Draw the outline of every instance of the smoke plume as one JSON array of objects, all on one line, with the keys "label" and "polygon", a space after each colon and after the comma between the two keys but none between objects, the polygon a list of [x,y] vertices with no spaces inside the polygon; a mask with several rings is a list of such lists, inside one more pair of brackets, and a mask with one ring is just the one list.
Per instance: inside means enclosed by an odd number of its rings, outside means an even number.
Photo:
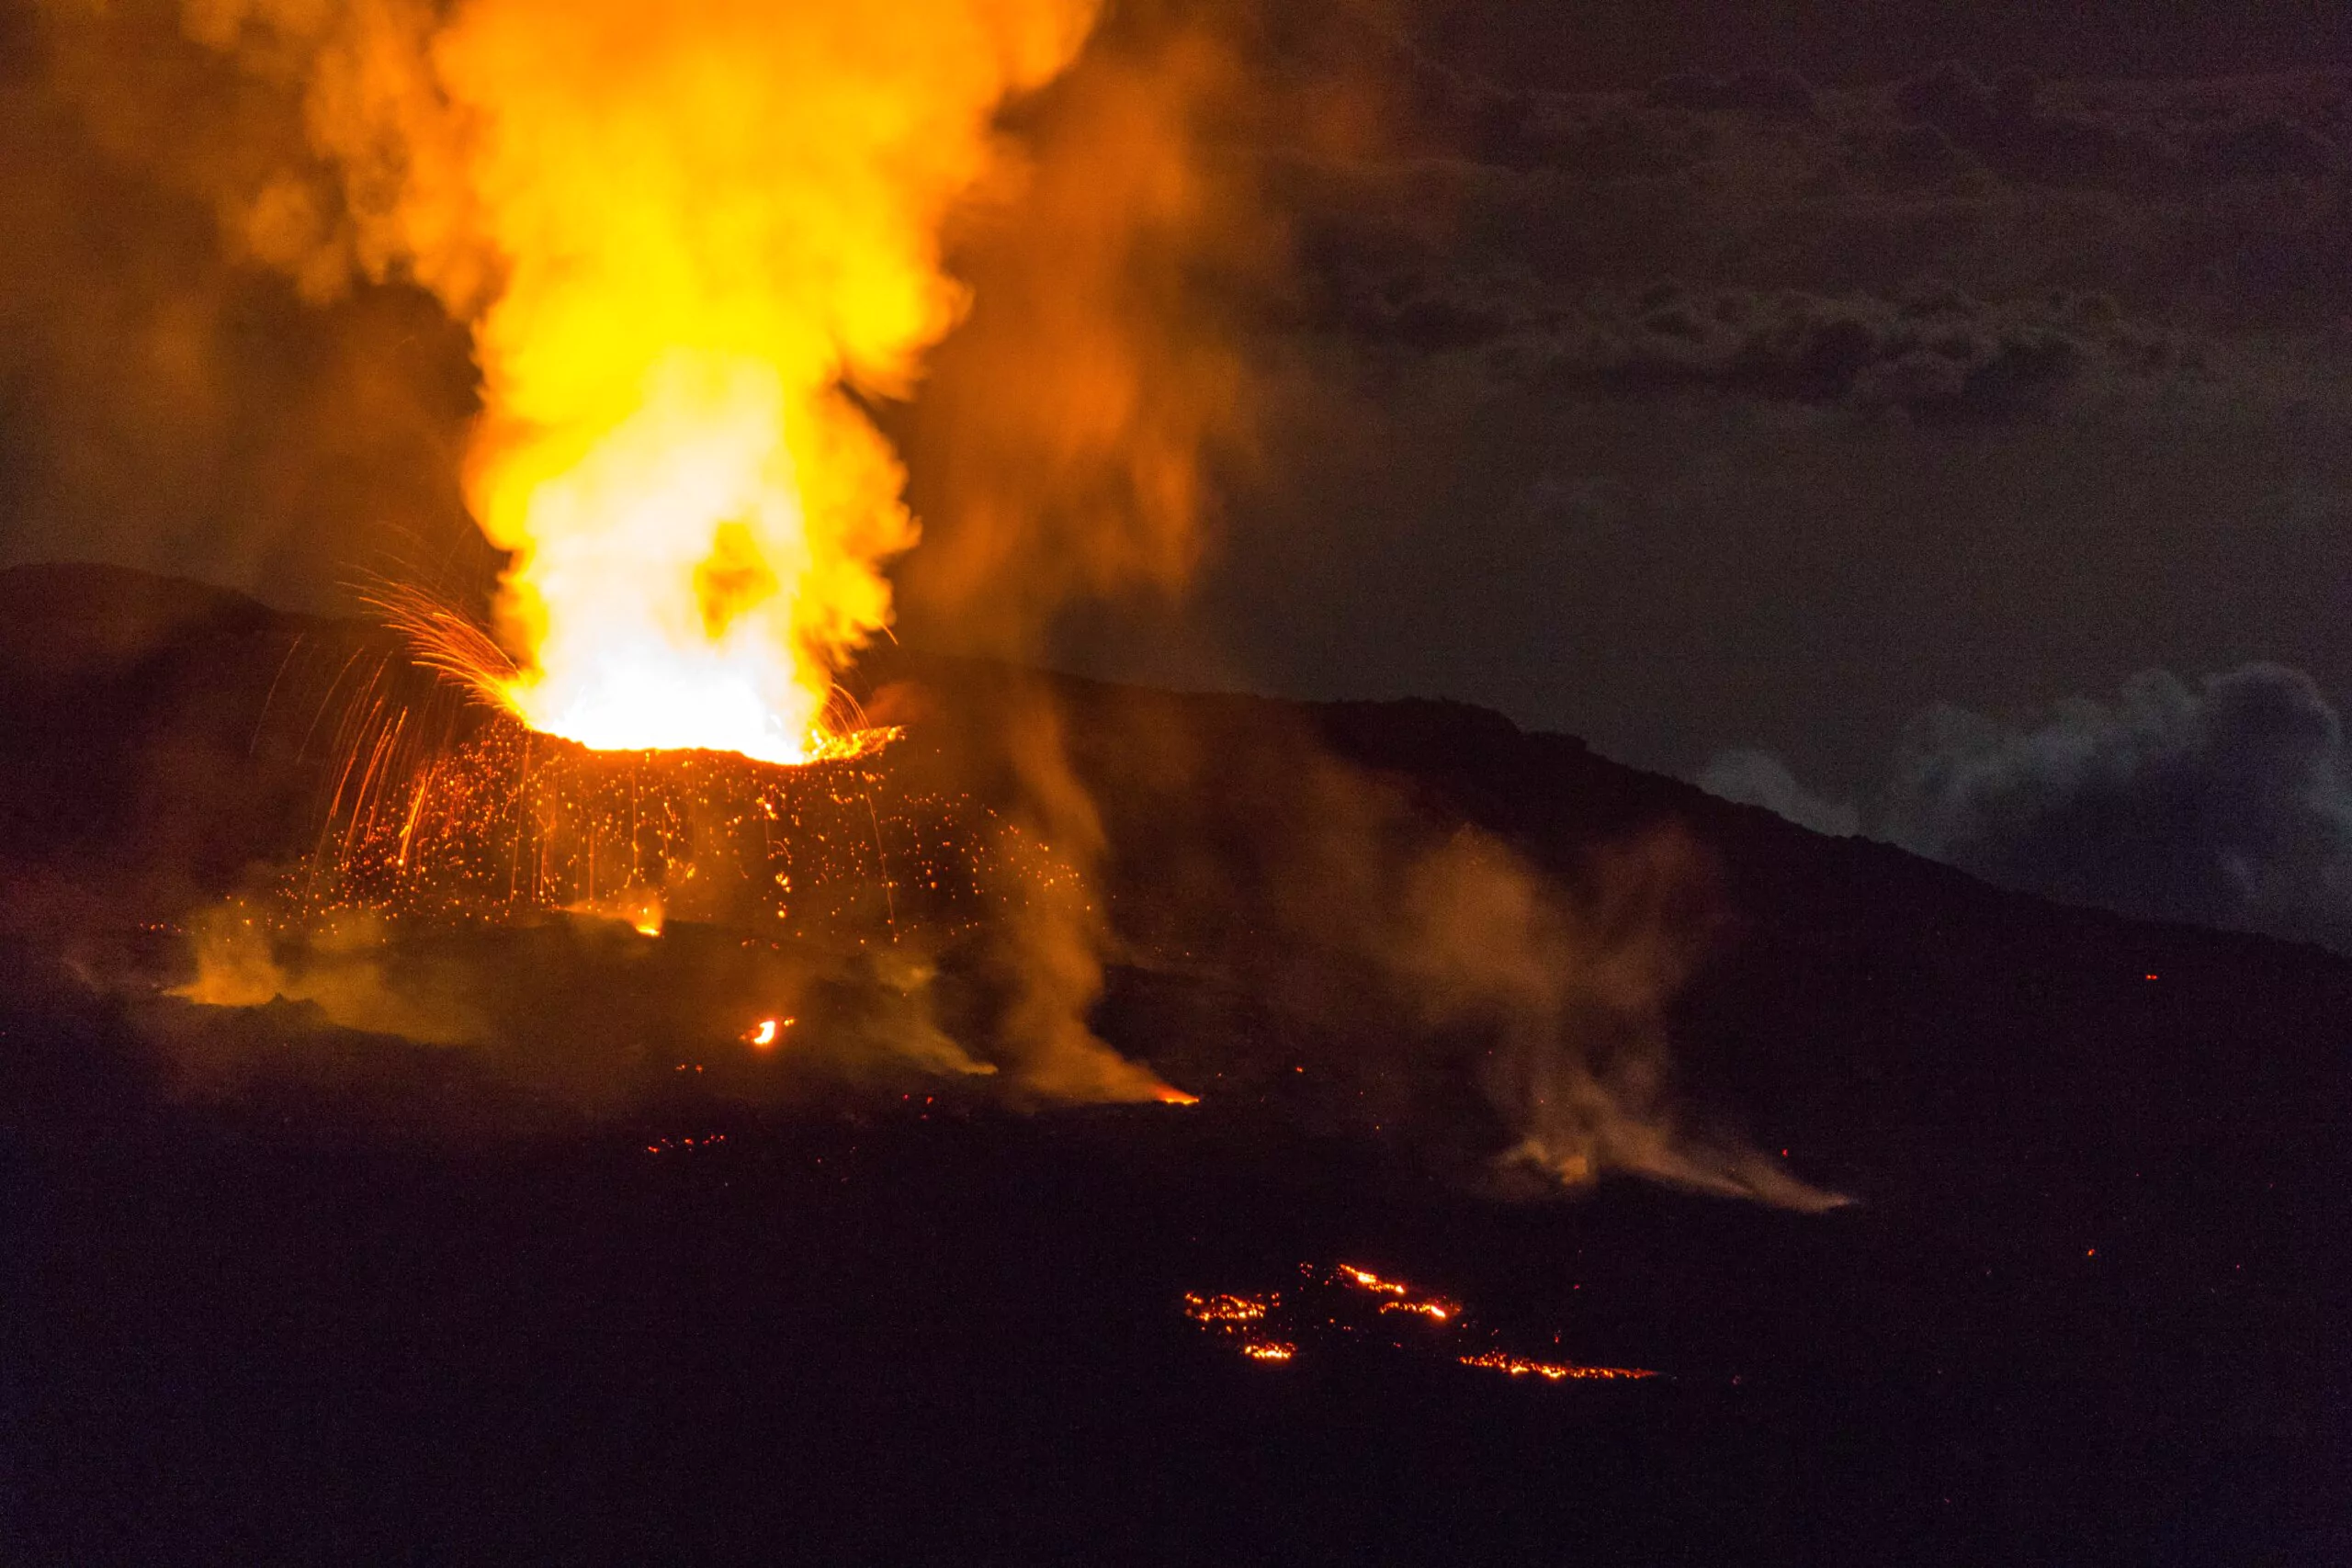
[{"label": "smoke plume", "polygon": [[1475,1025],[1495,1039],[1486,1075],[1488,1092],[1523,1138],[1514,1154],[1571,1186],[1613,1172],[1641,1175],[1674,1187],[1815,1212],[1846,1201],[1809,1186],[1755,1149],[1686,1125],[1674,1096],[1666,1010],[1707,949],[1713,916],[1712,878],[1704,852],[1680,831],[1660,829],[1597,853],[1574,889],[1555,888],[1503,844],[1468,829],[1405,865],[1397,915],[1380,943],[1433,1023]]},{"label": "smoke plume", "polygon": [[[1366,1125],[1423,1145],[1444,1162],[1504,1153],[1503,1168],[1575,1188],[1611,1175],[1634,1175],[1692,1190],[1815,1210],[1844,1201],[1807,1185],[1703,1113],[1695,1086],[1679,1082],[1673,1067],[1672,1011],[1684,985],[1713,953],[1724,905],[1710,855],[1670,821],[1541,860],[1408,776],[1380,773],[1339,754],[1328,735],[1282,708],[1244,699],[1170,699],[1089,714],[1082,766],[1104,804],[1122,931],[1132,964],[1204,975],[1238,1002],[1216,1030],[1283,1040],[1295,1055],[1261,1064],[1260,1092],[1284,1092],[1294,1071],[1341,1125]],[[1431,748],[1460,739],[1440,731],[1421,738]]]}]

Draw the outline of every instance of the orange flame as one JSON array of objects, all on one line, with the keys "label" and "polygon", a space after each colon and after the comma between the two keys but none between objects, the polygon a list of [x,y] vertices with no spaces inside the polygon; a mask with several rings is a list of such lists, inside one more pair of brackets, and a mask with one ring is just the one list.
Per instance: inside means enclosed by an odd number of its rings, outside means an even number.
[{"label": "orange flame", "polygon": [[415,277],[471,324],[484,405],[467,467],[468,501],[486,537],[511,556],[496,610],[511,671],[464,649],[458,660],[529,725],[600,750],[713,749],[791,763],[834,754],[833,675],[894,616],[885,566],[917,540],[899,458],[865,413],[866,398],[905,396],[967,299],[941,265],[942,229],[959,202],[1003,186],[1004,150],[991,125],[1001,104],[1060,74],[1091,33],[1100,0],[900,0],[865,6],[817,0],[469,0],[458,4],[187,0],[191,32],[271,69],[270,34],[311,51],[306,112],[312,146],[340,167],[351,233],[312,232],[321,206],[274,184],[243,224],[254,251],[327,290],[338,264]]},{"label": "orange flame", "polygon": [[600,749],[710,747],[789,763],[824,753],[832,671],[892,618],[883,563],[915,542],[897,459],[842,385],[902,392],[963,305],[939,264],[937,233],[948,209],[992,164],[988,119],[1002,97],[1059,72],[1091,25],[1090,0],[936,0],[879,8],[710,0],[672,7],[492,0],[465,9],[435,51],[445,81],[482,117],[467,186],[506,270],[505,288],[478,323],[491,410],[473,465],[471,497],[487,536],[515,554],[501,603],[504,628],[527,657],[505,695],[532,725]]}]

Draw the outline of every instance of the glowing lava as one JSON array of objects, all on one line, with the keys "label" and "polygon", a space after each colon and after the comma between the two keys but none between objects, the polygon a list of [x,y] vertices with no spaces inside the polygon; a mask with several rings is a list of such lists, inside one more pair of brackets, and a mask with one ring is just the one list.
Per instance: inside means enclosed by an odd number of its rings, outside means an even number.
[{"label": "glowing lava", "polygon": [[1653,1371],[1642,1369],[1604,1367],[1537,1361],[1495,1350],[1458,1359],[1464,1366],[1500,1371],[1514,1377],[1533,1376],[1550,1382],[1575,1381],[1619,1381],[1649,1379],[1657,1375]]},{"label": "glowing lava", "polygon": [[1263,1320],[1272,1305],[1280,1300],[1278,1295],[1256,1297],[1222,1293],[1206,1296],[1188,1292],[1185,1298],[1186,1314],[1204,1325],[1230,1325],[1254,1324]]},{"label": "glowing lava", "polygon": [[1261,1361],[1290,1361],[1309,1339],[1329,1348],[1349,1343],[1413,1357],[1435,1355],[1461,1366],[1547,1382],[1644,1380],[1658,1375],[1647,1370],[1537,1360],[1497,1348],[1466,1350],[1462,1343],[1471,1328],[1462,1303],[1443,1297],[1421,1295],[1407,1284],[1345,1263],[1325,1269],[1301,1264],[1302,1287],[1295,1292],[1185,1294],[1183,1311],[1202,1330],[1231,1339],[1245,1358]]},{"label": "glowing lava", "polygon": [[1400,1283],[1386,1280],[1369,1271],[1350,1265],[1340,1264],[1336,1271],[1350,1282],[1369,1291],[1392,1295],[1402,1296],[1408,1293],[1408,1287]]}]

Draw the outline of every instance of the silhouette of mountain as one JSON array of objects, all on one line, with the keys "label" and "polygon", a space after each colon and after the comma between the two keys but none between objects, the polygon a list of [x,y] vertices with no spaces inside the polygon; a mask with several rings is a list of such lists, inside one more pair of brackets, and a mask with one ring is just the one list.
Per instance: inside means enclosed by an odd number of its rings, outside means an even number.
[{"label": "silhouette of mountain", "polygon": [[[351,1033],[292,1002],[251,1010],[252,1054],[226,1082],[158,1036],[154,989],[191,909],[311,849],[335,757],[321,734],[398,656],[378,633],[110,568],[40,566],[0,575],[0,1248],[13,1265],[0,1315],[0,1537],[12,1561],[873,1561],[2340,1562],[2352,1543],[2343,1202],[2352,963],[2315,949],[2055,907],[1865,840],[1827,839],[1454,703],[1305,704],[1150,692],[894,652],[860,677],[876,711],[910,716],[896,767],[978,782],[1040,754],[993,741],[1046,715],[1102,829],[1098,892],[1116,954],[1090,1021],[1110,1044],[1201,1096],[1201,1105],[1025,1109],[983,1089],[849,1083],[788,1102],[672,1082],[583,1116],[457,1048]],[[1408,885],[1349,873],[1392,852],[1408,869],[1464,847],[1526,868],[1605,944],[1655,916],[1695,934],[1660,1018],[1679,1124],[1857,1201],[1809,1213],[1619,1176],[1564,1192],[1497,1163],[1521,1130],[1479,1066],[1495,1043],[1475,1021],[1412,1015],[1345,931],[1400,930],[1350,904]],[[1477,1309],[1498,1343],[1561,1360],[1657,1369],[1643,1382],[1528,1384],[1338,1330],[1279,1365],[1246,1359],[1185,1318],[1184,1293],[1274,1289],[1340,1258]],[[1670,897],[1640,895],[1657,843],[1675,844]],[[555,963],[522,938],[500,962]]]}]

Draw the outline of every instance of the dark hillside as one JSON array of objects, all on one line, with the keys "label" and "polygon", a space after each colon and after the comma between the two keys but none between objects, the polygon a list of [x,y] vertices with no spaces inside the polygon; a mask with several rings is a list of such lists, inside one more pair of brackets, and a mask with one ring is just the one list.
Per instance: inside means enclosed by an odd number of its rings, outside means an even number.
[{"label": "dark hillside", "polygon": [[[272,1072],[194,1095],[152,1032],[158,1005],[113,978],[169,948],[165,926],[308,849],[334,760],[318,735],[355,690],[403,691],[381,638],[201,588],[86,567],[0,572],[0,1555],[12,1562],[1352,1562],[2330,1563],[2352,1555],[2352,1287],[2345,1240],[2352,964],[2316,950],[2069,909],[1999,891],[1875,843],[1830,840],[1449,703],[1299,705],[1053,682],[1059,731],[1104,827],[1104,904],[1122,947],[1092,1022],[1114,1045],[1203,1096],[1201,1105],[1020,1111],[978,1093],[842,1090],[787,1106],[669,1083],[590,1116],[553,1113],[465,1051],[346,1033],[285,1002],[249,1016]],[[1383,929],[1368,866],[1475,830],[1593,907],[1667,853],[1698,889],[1666,911],[1708,938],[1666,1016],[1679,1112],[1859,1202],[1807,1214],[1616,1178],[1566,1194],[1497,1172],[1510,1134],[1473,1077],[1480,1040],[1424,1032],[1329,933]],[[1469,1303],[1477,1333],[1566,1359],[1658,1370],[1650,1382],[1532,1385],[1335,1334],[1283,1365],[1250,1364],[1182,1317],[1184,1292],[1265,1291],[1344,1259]],[[1024,699],[1003,671],[903,655],[871,679],[917,716],[895,767],[956,766]],[[406,1134],[461,1118],[465,1138]]]}]

